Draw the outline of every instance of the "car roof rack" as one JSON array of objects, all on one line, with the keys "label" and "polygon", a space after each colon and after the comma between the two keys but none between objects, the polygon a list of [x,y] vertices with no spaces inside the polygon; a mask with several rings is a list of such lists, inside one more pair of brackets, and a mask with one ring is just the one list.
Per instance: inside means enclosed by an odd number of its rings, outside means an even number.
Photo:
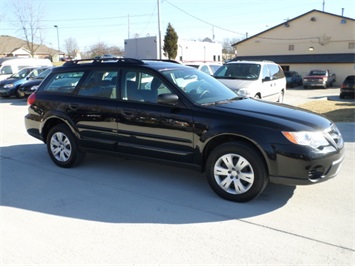
[{"label": "car roof rack", "polygon": [[148,61],[153,61],[164,62],[168,62],[172,63],[181,64],[181,63],[175,60],[167,59],[143,59],[141,60]]},{"label": "car roof rack", "polygon": [[111,58],[99,58],[83,59],[67,61],[63,66],[77,65],[81,64],[90,63],[94,64],[109,63],[119,63],[138,64],[143,64],[145,63],[141,60],[133,58],[121,58],[113,57]]}]

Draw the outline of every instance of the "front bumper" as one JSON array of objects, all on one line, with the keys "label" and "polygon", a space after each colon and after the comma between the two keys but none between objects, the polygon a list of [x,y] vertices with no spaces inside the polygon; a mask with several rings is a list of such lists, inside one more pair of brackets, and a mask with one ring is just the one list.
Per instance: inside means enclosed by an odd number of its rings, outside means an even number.
[{"label": "front bumper", "polygon": [[277,152],[276,158],[277,162],[271,169],[270,174],[270,183],[293,185],[309,185],[325,181],[336,176],[341,168],[342,163],[344,159],[344,144],[340,147],[329,146],[321,152],[315,150],[309,147],[304,147],[302,146],[291,149],[294,152],[290,153],[290,147],[281,147]]},{"label": "front bumper", "polygon": [[0,97],[9,97],[13,95],[15,95],[13,90],[4,89],[0,89]]},{"label": "front bumper", "polygon": [[[297,171],[298,173],[293,176],[270,176],[270,182],[275,184],[294,185],[309,185],[326,181],[336,176],[340,170],[344,157],[345,156],[341,156],[338,160],[326,162],[315,162],[311,164],[302,164],[298,166],[300,167]],[[303,178],[298,174],[303,172]]]},{"label": "front bumper", "polygon": [[303,81],[303,85],[305,86],[314,87],[324,87],[326,84],[324,82],[314,81]]}]

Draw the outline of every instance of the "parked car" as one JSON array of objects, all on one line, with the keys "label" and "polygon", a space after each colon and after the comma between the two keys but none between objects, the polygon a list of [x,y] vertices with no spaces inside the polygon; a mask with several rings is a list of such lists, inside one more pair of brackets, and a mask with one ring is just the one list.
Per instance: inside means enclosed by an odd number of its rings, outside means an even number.
[{"label": "parked car", "polygon": [[291,87],[292,88],[296,86],[301,86],[303,82],[302,81],[302,77],[298,72],[294,71],[284,71],[284,75],[285,73],[287,87]]},{"label": "parked car", "polygon": [[25,117],[25,124],[28,134],[46,143],[50,158],[58,166],[68,168],[78,164],[84,157],[86,152],[104,152],[131,158],[154,160],[161,163],[172,163],[196,168],[205,173],[210,187],[220,196],[225,199],[238,202],[248,201],[258,196],[269,182],[294,185],[319,183],[335,176],[339,171],[344,155],[344,145],[342,137],[335,124],[325,117],[295,107],[238,96],[215,78],[193,68],[170,62],[121,58],[114,62],[101,59],[90,61],[72,61],[54,69],[27,100],[29,105],[28,113]]},{"label": "parked car", "polygon": [[210,75],[212,75],[223,65],[220,63],[200,63],[194,62],[196,63],[189,63],[185,65],[196,68],[201,71]]},{"label": "parked car", "polygon": [[276,63],[269,61],[230,61],[222,66],[215,72],[214,77],[220,81],[232,90],[239,96],[250,97],[272,101],[283,102],[284,97],[286,90],[286,81],[284,73],[281,67]]},{"label": "parked car", "polygon": [[336,74],[332,73],[331,74],[329,70],[319,69],[315,69],[317,70],[311,70],[308,75],[303,78],[303,85],[306,90],[309,87],[322,87],[325,89],[328,87],[332,87],[335,82],[336,82]]},{"label": "parked car", "polygon": [[36,67],[27,67],[29,68],[24,68],[22,69],[18,72],[12,75],[8,78],[4,80],[0,81],[0,97],[8,98],[8,97],[12,96],[21,97],[18,93],[18,88],[21,84],[27,80],[27,77],[29,77],[31,73],[35,68]]},{"label": "parked car", "polygon": [[26,58],[15,57],[2,57],[4,58],[0,58],[0,81],[5,79],[9,77],[13,74],[18,73],[21,69],[29,67],[34,67],[53,66],[49,59]]},{"label": "parked car", "polygon": [[36,77],[25,82],[19,86],[18,91],[20,97],[27,97],[35,91],[38,87],[38,86],[51,71],[52,70],[52,66],[41,73]]},{"label": "parked car", "polygon": [[347,76],[343,82],[340,88],[340,98],[344,98],[347,96],[355,97],[355,75],[349,75],[351,76]]},{"label": "parked car", "polygon": [[30,68],[25,68],[21,70],[17,73],[12,75],[7,79],[0,81],[0,96],[6,98],[13,96],[15,96],[19,98],[23,95],[19,93],[19,88],[22,84],[30,79],[37,77],[38,75],[47,69],[49,68],[47,67],[28,67]]}]

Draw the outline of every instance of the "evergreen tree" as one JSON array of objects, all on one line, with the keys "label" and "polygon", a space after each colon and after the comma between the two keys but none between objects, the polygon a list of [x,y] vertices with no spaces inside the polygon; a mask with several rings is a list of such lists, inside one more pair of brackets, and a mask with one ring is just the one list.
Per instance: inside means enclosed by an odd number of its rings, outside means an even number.
[{"label": "evergreen tree", "polygon": [[175,59],[177,55],[178,47],[178,36],[175,30],[169,22],[167,29],[166,30],[166,34],[164,38],[164,44],[163,49],[169,59]]}]

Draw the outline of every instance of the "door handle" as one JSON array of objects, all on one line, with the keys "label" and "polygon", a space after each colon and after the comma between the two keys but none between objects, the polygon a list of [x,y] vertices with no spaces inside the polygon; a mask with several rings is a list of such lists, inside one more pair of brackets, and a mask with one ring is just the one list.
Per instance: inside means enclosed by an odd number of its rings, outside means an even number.
[{"label": "door handle", "polygon": [[124,116],[133,116],[133,112],[125,111],[124,113],[123,111]]},{"label": "door handle", "polygon": [[69,104],[69,108],[70,110],[74,110],[74,111],[78,109],[79,105],[77,104]]}]

